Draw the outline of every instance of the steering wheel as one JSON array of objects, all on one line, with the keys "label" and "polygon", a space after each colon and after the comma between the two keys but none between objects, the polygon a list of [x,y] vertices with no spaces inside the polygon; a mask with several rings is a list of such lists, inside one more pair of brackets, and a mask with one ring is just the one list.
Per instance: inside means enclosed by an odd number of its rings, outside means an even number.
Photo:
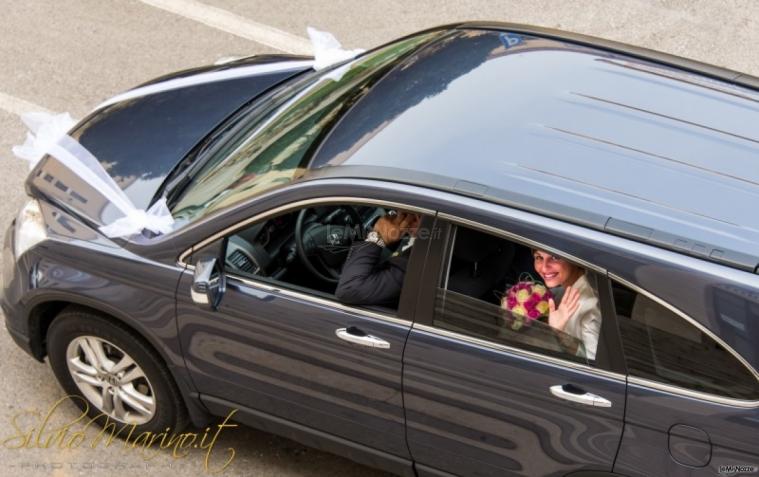
[{"label": "steering wheel", "polygon": [[[360,215],[354,206],[346,205],[341,205],[317,220],[306,224],[305,220],[308,214],[312,209],[304,209],[299,212],[295,226],[295,233],[296,251],[306,269],[316,277],[325,282],[333,284],[338,283],[341,269],[356,234],[355,227],[362,224]],[[347,213],[353,224],[339,223],[330,223],[336,220],[343,219]]]}]

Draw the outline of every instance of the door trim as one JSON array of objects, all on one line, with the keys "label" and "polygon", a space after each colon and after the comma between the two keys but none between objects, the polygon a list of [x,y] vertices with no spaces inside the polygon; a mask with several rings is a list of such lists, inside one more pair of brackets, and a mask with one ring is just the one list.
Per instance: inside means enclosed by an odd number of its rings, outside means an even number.
[{"label": "door trim", "polygon": [[246,278],[232,273],[226,273],[227,279],[237,280],[247,286],[253,287],[260,290],[306,301],[315,304],[327,306],[338,310],[360,315],[364,317],[372,318],[395,324],[406,326],[410,325],[411,321],[378,312],[345,305],[337,301],[318,297],[289,289],[275,286]]},{"label": "door trim", "polygon": [[623,383],[627,383],[627,376],[615,372],[593,367],[579,363],[561,359],[522,349],[473,337],[463,334],[451,331],[440,329],[432,326],[414,323],[412,330],[416,330],[442,337],[452,339],[472,345],[487,348],[494,351],[504,352],[537,361],[545,364],[558,366],[584,372]]},{"label": "door trim", "polygon": [[628,384],[656,390],[700,400],[723,405],[747,409],[754,409],[759,408],[759,401],[749,401],[715,395],[691,390],[684,388],[666,384],[651,380],[630,375],[628,378]]}]

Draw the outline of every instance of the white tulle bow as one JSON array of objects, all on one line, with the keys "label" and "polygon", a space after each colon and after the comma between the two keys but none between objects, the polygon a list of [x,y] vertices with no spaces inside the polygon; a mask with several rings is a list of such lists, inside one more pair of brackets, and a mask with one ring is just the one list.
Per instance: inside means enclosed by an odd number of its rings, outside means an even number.
[{"label": "white tulle bow", "polygon": [[[76,123],[68,113],[54,114],[36,112],[22,115],[22,120],[30,130],[23,145],[13,147],[13,153],[18,157],[28,161],[31,169],[48,153],[80,177],[110,202],[122,213],[123,217],[101,227],[100,231],[110,238],[125,237],[140,233],[145,229],[157,234],[164,234],[170,232],[175,224],[164,197],[147,210],[136,208],[128,197],[92,154],[77,141],[68,136],[68,132]],[[366,50],[361,49],[345,50],[332,34],[308,26],[307,31],[313,45],[314,55],[313,68],[318,71],[338,63],[353,58]],[[329,74],[324,79],[338,80],[348,68],[341,68]]]},{"label": "white tulle bow", "polygon": [[128,212],[126,216],[118,219],[108,225],[101,227],[100,229],[107,237],[119,237],[128,236],[144,229],[149,230],[157,234],[163,234],[171,232],[174,224],[174,220],[167,206],[165,197],[153,204],[147,211],[135,208]]},{"label": "white tulle bow", "polygon": [[21,119],[29,129],[24,144],[12,148],[14,155],[29,162],[29,166],[30,170],[34,168],[39,161],[57,141],[69,131],[76,123],[69,113],[53,114],[42,112],[32,112],[21,115]]},{"label": "white tulle bow", "polygon": [[30,129],[24,145],[12,147],[15,155],[30,162],[30,166],[34,167],[45,154],[49,154],[82,179],[117,208],[124,216],[99,228],[109,238],[125,237],[140,233],[145,229],[157,234],[169,233],[173,227],[174,221],[163,197],[147,210],[137,208],[109,174],[104,169],[99,161],[80,143],[68,135],[68,131],[74,126],[75,122],[68,113],[57,114],[41,113],[29,113],[22,115],[22,120]]},{"label": "white tulle bow", "polygon": [[318,30],[309,26],[307,30],[308,35],[312,43],[314,51],[314,61],[313,68],[317,71],[326,68],[335,64],[353,58],[366,50],[362,49],[345,50],[339,42],[331,33]]}]

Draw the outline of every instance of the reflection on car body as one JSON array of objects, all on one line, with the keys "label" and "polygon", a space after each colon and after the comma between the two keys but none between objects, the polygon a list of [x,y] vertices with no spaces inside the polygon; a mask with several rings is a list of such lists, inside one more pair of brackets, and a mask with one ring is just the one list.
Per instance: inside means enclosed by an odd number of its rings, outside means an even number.
[{"label": "reflection on car body", "polygon": [[[114,212],[51,157],[43,158],[26,183],[33,198],[5,235],[3,308],[12,338],[37,360],[47,358],[66,393],[88,397],[91,410],[148,431],[206,422],[235,408],[238,420],[403,476],[474,475],[714,475],[724,466],[759,462],[759,231],[755,210],[759,168],[751,167],[758,155],[756,78],[606,41],[524,26],[476,23],[437,28],[401,39],[323,72],[313,72],[293,57],[278,57],[286,69],[163,91],[106,105],[78,124],[71,135],[103,162],[133,202],[141,207],[166,196],[179,226],[170,234],[109,240],[96,231]],[[525,273],[537,278],[534,250],[583,270],[601,315],[597,344],[543,320],[524,327],[502,306],[501,295]],[[419,214],[421,228],[407,254],[398,303],[342,303],[336,292],[351,245],[365,243],[379,218],[391,212]],[[274,60],[255,57],[201,71],[244,67]],[[400,251],[380,246],[383,261]]]}]

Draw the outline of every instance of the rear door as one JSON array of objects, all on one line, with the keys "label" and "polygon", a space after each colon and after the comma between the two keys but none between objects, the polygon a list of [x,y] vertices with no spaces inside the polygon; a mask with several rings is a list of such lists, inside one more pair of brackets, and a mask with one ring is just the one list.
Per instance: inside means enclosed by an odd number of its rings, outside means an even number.
[{"label": "rear door", "polygon": [[[546,325],[533,325],[515,330],[512,323],[504,321],[497,296],[492,297],[530,268],[531,250],[524,244],[537,245],[530,236],[517,240],[509,231],[448,218],[449,222],[438,218],[440,230],[434,235],[423,281],[424,287],[404,355],[404,397],[409,448],[420,475],[507,476],[563,475],[579,470],[611,471],[622,434],[625,400],[625,377],[618,358],[610,355],[608,349],[619,349],[615,325],[604,319],[595,359],[587,359],[588,352],[570,353]],[[587,278],[597,287],[606,285],[604,270],[586,269]],[[604,318],[611,312],[607,293],[598,293]]]}]

